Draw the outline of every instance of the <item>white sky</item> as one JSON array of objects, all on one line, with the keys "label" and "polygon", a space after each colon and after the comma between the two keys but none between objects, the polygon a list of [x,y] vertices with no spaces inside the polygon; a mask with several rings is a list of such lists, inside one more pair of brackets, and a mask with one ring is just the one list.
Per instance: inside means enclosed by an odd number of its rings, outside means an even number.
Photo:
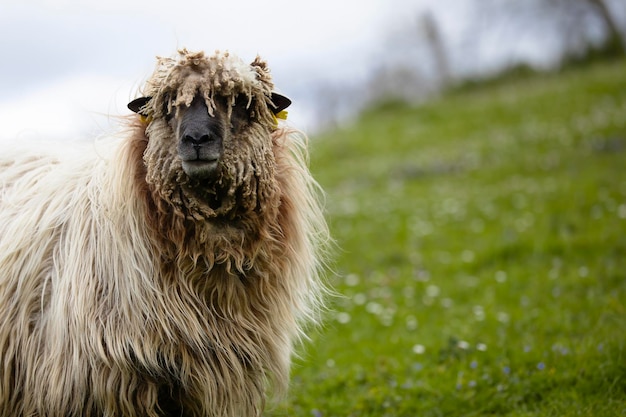
[{"label": "white sky", "polygon": [[[250,61],[258,54],[268,60],[278,89],[286,93],[315,77],[359,76],[367,58],[367,52],[391,14],[394,5],[413,3],[410,7],[415,9],[422,1],[349,0],[304,2],[283,0],[267,1],[238,0],[234,1],[109,0],[103,1],[63,0],[22,0],[7,4],[7,0],[0,2],[0,127],[0,139],[11,140],[35,136],[44,138],[102,132],[110,129],[108,116],[128,113],[125,105],[134,95],[141,83],[153,70],[155,55],[171,56],[180,47],[210,52],[216,49],[226,49]],[[295,103],[290,113],[297,122],[299,103]]]},{"label": "white sky", "polygon": [[[312,1],[282,0],[176,0],[0,0],[0,141],[22,140],[32,137],[74,138],[105,133],[114,129],[113,116],[128,114],[126,106],[153,68],[156,55],[171,56],[181,47],[210,52],[216,49],[227,49],[250,62],[258,53],[268,61],[278,90],[294,99],[289,118],[293,124],[307,131],[312,130],[312,99],[316,83],[341,83],[357,85],[359,80],[365,80],[384,54],[409,55],[403,48],[404,29],[414,27],[421,10],[429,9],[434,13],[449,46],[464,50],[464,43],[473,38],[466,32],[472,0],[320,0]],[[485,65],[501,46],[499,33],[494,31],[491,44],[488,39],[472,49],[474,56],[452,56],[452,65]],[[528,56],[547,50],[537,46],[536,40],[517,40],[518,49]],[[616,4],[624,0],[611,0]]]}]

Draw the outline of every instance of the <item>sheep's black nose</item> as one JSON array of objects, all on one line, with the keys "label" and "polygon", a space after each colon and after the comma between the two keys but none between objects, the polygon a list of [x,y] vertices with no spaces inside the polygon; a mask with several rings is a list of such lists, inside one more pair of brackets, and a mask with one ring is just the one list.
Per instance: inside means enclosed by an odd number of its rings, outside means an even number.
[{"label": "sheep's black nose", "polygon": [[199,146],[211,143],[211,142],[215,141],[214,136],[209,133],[197,132],[190,132],[184,134],[182,140],[187,144],[195,146]]}]

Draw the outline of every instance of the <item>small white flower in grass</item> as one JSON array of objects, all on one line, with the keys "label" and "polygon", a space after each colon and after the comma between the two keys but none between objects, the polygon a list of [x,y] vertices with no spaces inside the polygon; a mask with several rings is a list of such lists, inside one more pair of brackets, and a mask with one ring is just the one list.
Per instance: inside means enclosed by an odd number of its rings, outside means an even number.
[{"label": "small white flower in grass", "polygon": [[498,312],[497,315],[497,320],[500,322],[505,324],[509,322],[510,321],[510,317],[508,313],[504,312]]},{"label": "small white flower in grass", "polygon": [[428,297],[434,298],[438,296],[440,293],[440,289],[438,286],[434,285],[428,285],[426,289],[426,293]]},{"label": "small white flower in grass", "polygon": [[477,305],[473,307],[473,312],[476,320],[481,321],[483,321],[485,318],[485,314],[483,306]]},{"label": "small white flower in grass", "polygon": [[356,274],[348,274],[345,279],[345,281],[346,285],[351,286],[357,286],[360,280],[358,275]]},{"label": "small white flower in grass", "polygon": [[359,305],[363,305],[367,301],[367,297],[365,294],[361,293],[358,293],[353,296],[353,300],[354,304]]},{"label": "small white flower in grass", "polygon": [[502,283],[506,282],[507,278],[507,273],[504,271],[500,270],[495,273],[495,278],[496,282],[501,283]]},{"label": "small white flower in grass", "polygon": [[470,345],[467,341],[461,340],[457,343],[458,348],[465,350],[469,348],[470,346]]},{"label": "small white flower in grass", "polygon": [[411,315],[410,315],[406,317],[405,321],[407,330],[415,330],[418,326],[418,321],[415,316]]},{"label": "small white flower in grass", "polygon": [[424,346],[420,344],[415,344],[412,349],[413,353],[420,355],[425,353],[425,348]]},{"label": "small white flower in grass", "polygon": [[487,350],[487,345],[483,343],[479,343],[476,345],[476,349],[483,352]]},{"label": "small white flower in grass", "polygon": [[337,314],[336,319],[339,323],[344,324],[350,322],[351,318],[350,314],[349,314],[346,312],[341,312]]},{"label": "small white flower in grass", "polygon": [[452,307],[453,303],[453,300],[449,298],[442,298],[440,302],[441,306],[445,308],[449,308]]},{"label": "small white flower in grass", "polygon": [[384,326],[388,327],[392,325],[394,316],[387,311],[383,311],[380,316],[380,323]]},{"label": "small white flower in grass", "polygon": [[462,261],[466,263],[470,263],[474,261],[475,257],[475,255],[473,251],[469,250],[464,250],[461,255],[461,257]]},{"label": "small white flower in grass", "polygon": [[383,307],[381,304],[374,302],[368,302],[366,306],[366,310],[370,313],[376,315],[380,315],[383,311]]}]

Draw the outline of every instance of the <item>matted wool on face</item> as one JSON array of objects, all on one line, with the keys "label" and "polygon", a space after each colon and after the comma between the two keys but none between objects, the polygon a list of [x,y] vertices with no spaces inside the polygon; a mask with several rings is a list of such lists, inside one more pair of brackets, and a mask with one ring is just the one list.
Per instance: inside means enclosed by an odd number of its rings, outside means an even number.
[{"label": "matted wool on face", "polygon": [[198,93],[202,94],[211,115],[216,107],[214,100],[216,96],[228,97],[232,106],[237,97],[243,95],[247,97],[249,106],[255,98],[259,100],[258,104],[267,107],[274,86],[266,63],[257,57],[252,64],[245,63],[238,57],[227,52],[216,51],[214,55],[208,56],[203,52],[192,52],[185,49],[179,51],[178,57],[159,57],[155,71],[146,83],[143,95],[153,97],[145,109],[147,114],[153,117],[162,117],[164,112],[170,112],[181,105],[189,106]]}]

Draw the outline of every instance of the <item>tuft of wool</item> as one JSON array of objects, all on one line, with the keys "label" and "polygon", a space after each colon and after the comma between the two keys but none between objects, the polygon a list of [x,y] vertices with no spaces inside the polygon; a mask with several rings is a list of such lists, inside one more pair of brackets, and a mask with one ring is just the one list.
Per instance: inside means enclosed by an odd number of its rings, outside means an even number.
[{"label": "tuft of wool", "polygon": [[144,96],[152,97],[150,103],[145,109],[147,115],[157,118],[161,117],[182,105],[189,106],[198,92],[202,93],[211,116],[216,109],[215,96],[229,97],[231,106],[237,96],[247,96],[249,105],[253,104],[253,99],[257,100],[252,116],[270,124],[273,120],[269,108],[271,93],[274,88],[267,63],[258,56],[250,66],[227,51],[216,51],[214,55],[208,56],[203,52],[191,52],[186,49],[180,49],[178,57],[158,57],[155,71],[147,81],[143,92]]}]

